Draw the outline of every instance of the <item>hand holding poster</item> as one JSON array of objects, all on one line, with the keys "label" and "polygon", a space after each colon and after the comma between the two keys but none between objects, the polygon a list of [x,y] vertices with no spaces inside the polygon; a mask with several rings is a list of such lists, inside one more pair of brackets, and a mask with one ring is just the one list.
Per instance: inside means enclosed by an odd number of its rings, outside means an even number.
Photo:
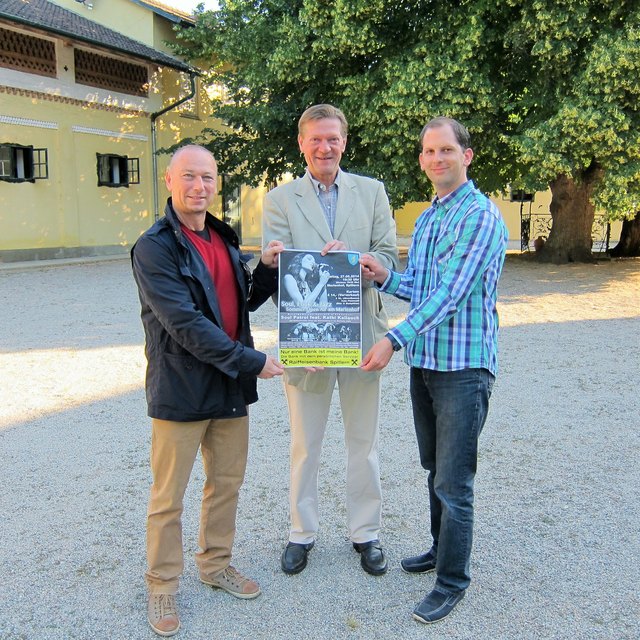
[{"label": "hand holding poster", "polygon": [[359,253],[350,251],[331,252],[323,256],[318,251],[302,251],[286,250],[280,254],[278,310],[279,320],[279,359],[287,367],[327,366],[332,367],[359,367],[362,357],[361,332],[361,286]]}]

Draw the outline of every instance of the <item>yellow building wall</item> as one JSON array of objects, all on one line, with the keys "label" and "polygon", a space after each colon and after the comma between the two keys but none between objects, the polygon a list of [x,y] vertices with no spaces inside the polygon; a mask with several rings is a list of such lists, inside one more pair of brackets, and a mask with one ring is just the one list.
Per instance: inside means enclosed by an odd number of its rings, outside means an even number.
[{"label": "yellow building wall", "polygon": [[[59,240],[60,217],[58,210],[58,203],[60,196],[60,189],[50,180],[41,180],[34,183],[11,183],[0,180],[0,248],[9,249],[36,246],[49,246]],[[48,147],[50,155],[58,146],[59,131],[49,128],[36,128],[24,119],[23,124],[16,126],[4,122],[0,124],[0,137],[1,141],[22,145],[33,145],[37,147]],[[5,102],[12,102],[11,97],[3,97]],[[42,124],[48,126],[53,123],[47,122]],[[14,112],[21,113],[18,108]]]},{"label": "yellow building wall", "polygon": [[268,190],[265,186],[261,186],[256,188],[243,187],[241,191],[242,221],[242,237],[244,243],[257,246],[261,246],[262,234],[262,205],[263,199]]},{"label": "yellow building wall", "polygon": [[[153,173],[151,147],[151,125],[149,114],[77,104],[75,100],[6,94],[2,94],[0,134],[2,142],[46,148],[48,153],[49,179],[15,183],[0,181],[0,250],[19,250],[63,247],[127,247],[154,222],[153,197]],[[96,153],[121,155],[139,159],[140,183],[124,187],[98,186]],[[203,121],[169,112],[158,119],[158,148],[181,142],[186,137],[194,136],[202,129]],[[161,215],[167,195],[163,175],[170,156],[166,154],[158,156],[158,203]],[[167,90],[167,103],[176,100],[172,90]]]},{"label": "yellow building wall", "polygon": [[150,10],[127,0],[87,0],[87,3],[80,3],[75,0],[49,0],[56,4],[85,18],[93,21],[126,35],[131,38],[150,46],[154,46],[154,34],[153,15]]},{"label": "yellow building wall", "polygon": [[[73,48],[60,39],[42,35],[56,43],[57,77],[51,78],[0,68],[0,142],[44,148],[48,151],[48,179],[17,183],[0,181],[0,260],[8,260],[124,252],[155,221],[151,114],[178,101],[189,85],[187,73],[149,66],[151,88],[148,98],[125,95],[74,83]],[[195,108],[180,107],[164,114],[156,120],[157,149],[180,143],[186,138],[196,136],[206,124],[209,108],[205,92],[198,92]],[[122,187],[98,186],[96,153],[120,155],[139,159],[140,183]],[[169,159],[169,154],[158,154],[157,181],[158,211],[162,216],[167,195],[164,183],[164,171]],[[127,0],[115,0],[123,7],[141,8]],[[153,26],[153,13],[145,11],[147,24]],[[61,5],[84,7],[78,3],[59,1]],[[158,29],[156,35],[171,34],[170,30]],[[94,12],[105,4],[94,0]],[[99,14],[86,12],[89,19],[95,19]]]},{"label": "yellow building wall", "polygon": [[[154,14],[153,16],[152,31],[151,35],[152,39],[151,46],[158,50],[173,56],[175,56],[175,54],[167,42],[175,42],[175,34],[173,30],[174,24]],[[125,30],[123,33],[127,33]]]},{"label": "yellow building wall", "polygon": [[[144,140],[117,137],[113,134],[88,132],[74,133],[72,147],[75,158],[75,177],[78,182],[77,201],[77,241],[65,237],[65,246],[88,246],[119,245],[125,247],[135,242],[140,233],[140,229],[148,227],[153,220],[151,182],[151,167],[147,127],[136,127],[132,133],[143,131]],[[128,187],[97,187],[96,152],[103,154],[116,154],[139,159],[140,184],[132,184]],[[103,119],[105,128],[109,126],[109,119],[98,117],[92,118],[97,129],[107,132],[100,126]]]},{"label": "yellow building wall", "polygon": [[85,3],[80,3],[75,0],[49,0],[56,4],[85,18],[98,23],[165,53],[173,55],[172,50],[166,43],[175,39],[173,28],[174,23],[154,13],[151,9],[143,7],[129,0],[89,0]]},{"label": "yellow building wall", "polygon": [[[496,204],[502,215],[509,232],[509,239],[514,240],[520,240],[520,203],[512,202],[501,196],[491,196],[492,201]],[[416,218],[430,205],[430,201],[410,203],[394,211],[398,235],[412,235]],[[552,194],[548,191],[536,193],[534,201],[531,205],[531,213],[548,214]],[[529,203],[521,203],[525,214],[529,212]]]},{"label": "yellow building wall", "polygon": [[[544,216],[550,216],[551,190],[535,193],[533,202],[527,203],[512,202],[506,197],[494,194],[491,198],[501,212],[509,233],[510,249],[520,250],[521,215]],[[398,236],[412,236],[414,225],[417,218],[430,205],[430,201],[409,203],[394,212]],[[620,237],[622,222],[617,221],[611,224],[611,247],[613,247]],[[535,224],[532,224],[530,246],[532,246],[533,241],[539,234],[536,230]]]},{"label": "yellow building wall", "polygon": [[[38,248],[116,245],[126,245],[136,238],[151,216],[149,133],[147,119],[60,102],[30,98],[28,110],[21,96],[3,96],[2,114],[16,119],[2,124],[2,139],[6,142],[47,148],[49,178],[33,182],[13,183],[0,181],[0,227],[2,231],[1,249],[6,250]],[[139,159],[141,184],[115,188],[98,185],[96,153],[124,155]]]},{"label": "yellow building wall", "polygon": [[408,236],[412,235],[415,222],[421,212],[428,208],[430,202],[414,202],[406,204],[402,207],[393,211],[393,216],[395,220],[397,235],[402,236]]}]

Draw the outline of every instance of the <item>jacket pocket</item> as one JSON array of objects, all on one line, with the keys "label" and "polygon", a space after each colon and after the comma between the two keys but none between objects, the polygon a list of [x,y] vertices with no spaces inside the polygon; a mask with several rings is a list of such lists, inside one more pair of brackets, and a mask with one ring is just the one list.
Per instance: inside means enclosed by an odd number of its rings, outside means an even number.
[{"label": "jacket pocket", "polygon": [[361,253],[369,251],[371,246],[371,224],[367,221],[355,221],[349,220],[343,233],[346,237],[346,243],[349,250],[361,252]]},{"label": "jacket pocket", "polygon": [[164,353],[161,358],[156,369],[155,379],[151,381],[149,387],[155,397],[151,399],[155,404],[164,406],[187,416],[205,414],[212,417],[224,413],[225,399],[227,395],[225,376],[213,367],[202,362],[192,356],[183,356]]}]

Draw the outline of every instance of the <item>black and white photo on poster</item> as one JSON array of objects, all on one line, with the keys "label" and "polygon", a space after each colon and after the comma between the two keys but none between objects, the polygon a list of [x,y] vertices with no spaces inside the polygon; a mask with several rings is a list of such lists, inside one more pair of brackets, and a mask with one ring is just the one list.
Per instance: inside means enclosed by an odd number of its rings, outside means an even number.
[{"label": "black and white photo on poster", "polygon": [[324,366],[357,367],[361,360],[361,287],[359,253],[350,251],[331,252],[323,256],[317,251],[286,250],[280,254],[278,310],[279,314],[279,356],[285,366]]}]

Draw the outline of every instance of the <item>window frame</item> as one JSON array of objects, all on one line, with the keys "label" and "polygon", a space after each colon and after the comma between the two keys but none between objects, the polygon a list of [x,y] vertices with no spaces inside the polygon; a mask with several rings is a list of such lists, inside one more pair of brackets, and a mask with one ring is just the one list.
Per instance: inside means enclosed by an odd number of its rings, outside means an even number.
[{"label": "window frame", "polygon": [[[178,106],[178,110],[181,117],[198,120],[201,120],[200,105],[201,88],[199,82],[196,78],[194,85],[194,95],[188,100]],[[181,88],[181,93],[188,94],[191,89],[190,79],[188,78],[182,80]]]},{"label": "window frame", "polygon": [[511,202],[526,203],[530,203],[534,202],[535,198],[535,192],[529,192],[523,189],[515,189],[509,188],[509,198]]},{"label": "window frame", "polygon": [[[26,182],[35,183],[36,180],[45,180],[49,178],[48,161],[48,148],[35,148],[31,145],[24,145],[12,143],[0,143],[0,181],[15,183],[21,183]],[[2,156],[4,150],[8,150],[10,157],[6,158]],[[4,164],[8,162],[8,172]]]},{"label": "window frame", "polygon": [[139,158],[129,158],[129,156],[110,153],[96,153],[98,185],[98,187],[108,187],[115,188],[124,187],[128,188],[131,184],[140,184],[140,177]]}]

